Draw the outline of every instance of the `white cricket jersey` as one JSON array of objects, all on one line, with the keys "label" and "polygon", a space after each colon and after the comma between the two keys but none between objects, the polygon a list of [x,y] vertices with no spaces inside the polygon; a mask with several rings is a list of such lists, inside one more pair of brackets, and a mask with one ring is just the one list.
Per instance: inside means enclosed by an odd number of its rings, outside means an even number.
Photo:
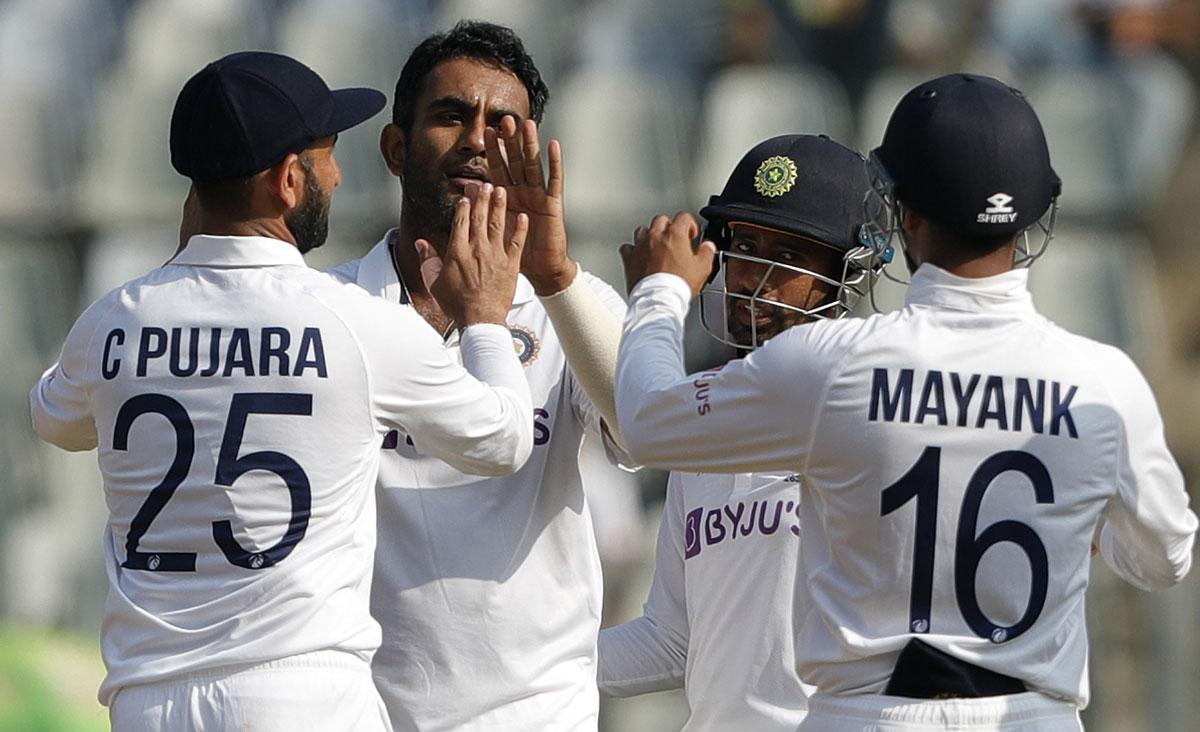
[{"label": "white cricket jersey", "polygon": [[714,372],[684,376],[680,342],[690,291],[680,278],[665,273],[648,277],[631,294],[617,372],[617,405],[621,431],[635,459],[646,464],[696,471],[787,470],[803,474],[800,573],[811,603],[796,630],[800,676],[826,694],[882,693],[901,648],[914,636],[965,661],[1021,679],[1033,690],[1085,704],[1088,697],[1084,600],[1093,532],[1102,522],[1101,552],[1119,575],[1141,588],[1160,588],[1178,581],[1189,569],[1196,526],[1179,469],[1165,445],[1161,420],[1146,380],[1123,352],[1064,331],[1034,311],[1023,270],[971,281],[925,264],[914,275],[903,310],[862,320],[824,321],[791,328],[748,356]]},{"label": "white cricket jersey", "polygon": [[[482,480],[463,474],[430,454],[420,440],[401,432],[385,442],[379,477],[379,540],[371,610],[383,627],[383,643],[372,664],[376,680],[397,730],[488,729],[535,730],[595,729],[598,711],[595,658],[602,589],[598,552],[577,464],[585,427],[597,428],[600,416],[571,374],[549,318],[528,281],[521,276],[508,318],[512,347],[518,352],[533,398],[534,451],[526,465],[512,476]],[[337,267],[332,274],[396,303],[404,298],[385,236],[364,258]],[[609,286],[588,274],[581,273],[618,318],[624,314],[624,302]],[[453,335],[446,345],[452,354],[460,349]]]},{"label": "white cricket jersey", "polygon": [[369,662],[381,635],[367,608],[375,539],[374,487],[381,439],[398,426],[417,434],[429,451],[465,469],[491,473],[517,469],[530,449],[529,394],[505,329],[494,325],[472,326],[464,336],[472,349],[467,368],[497,386],[487,387],[447,354],[439,338],[421,318],[307,267],[295,246],[268,238],[195,236],[172,262],[107,294],[84,312],[66,339],[61,356],[30,393],[34,427],[43,438],[69,450],[97,449],[110,518],[104,540],[109,589],[102,629],[102,653],[108,672],[99,694],[105,705],[122,686],[168,680],[212,668],[264,662],[319,650],[340,650]]},{"label": "white cricket jersey", "polygon": [[794,730],[804,717],[807,692],[795,669],[793,614],[799,528],[800,477],[794,474],[755,474],[709,475],[672,472],[656,549],[654,578],[642,617],[601,631],[599,643],[599,687],[604,694],[627,696],[683,686],[691,712],[683,730]]}]

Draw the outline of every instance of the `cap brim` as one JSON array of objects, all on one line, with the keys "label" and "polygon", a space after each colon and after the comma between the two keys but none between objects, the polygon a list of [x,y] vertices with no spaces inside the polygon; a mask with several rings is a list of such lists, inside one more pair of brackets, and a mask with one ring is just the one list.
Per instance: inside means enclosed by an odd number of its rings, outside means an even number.
[{"label": "cap brim", "polygon": [[386,106],[387,100],[386,96],[378,90],[366,88],[349,88],[331,91],[335,107],[322,134],[323,137],[339,133],[363,122],[377,114]]},{"label": "cap brim", "polygon": [[829,247],[844,251],[843,243],[837,240],[845,238],[845,234],[838,234],[826,231],[807,222],[799,221],[795,218],[773,215],[756,208],[745,207],[734,204],[720,204],[706,206],[700,210],[700,215],[710,222],[717,220],[727,223],[745,223],[769,228],[814,240]]}]

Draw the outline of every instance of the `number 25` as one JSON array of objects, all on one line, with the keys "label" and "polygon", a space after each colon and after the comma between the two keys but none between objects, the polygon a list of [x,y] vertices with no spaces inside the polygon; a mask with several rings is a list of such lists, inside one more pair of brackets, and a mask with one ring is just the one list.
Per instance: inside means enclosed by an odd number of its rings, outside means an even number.
[{"label": "number 25", "polygon": [[[276,451],[259,451],[238,457],[248,416],[258,414],[310,416],[312,412],[312,394],[278,393],[239,393],[233,395],[219,454],[214,483],[230,487],[242,475],[253,470],[264,470],[280,476],[289,490],[291,511],[288,527],[282,539],[270,548],[256,552],[246,550],[234,537],[231,520],[212,521],[213,538],[229,562],[240,567],[256,570],[272,566],[287,557],[306,534],[311,506],[311,490],[307,475],[294,459]],[[140,540],[186,478],[195,453],[195,430],[187,411],[178,401],[169,396],[151,393],[131,397],[119,410],[114,429],[113,449],[127,451],[129,433],[133,423],[140,415],[155,413],[165,417],[174,428],[176,441],[175,455],[162,481],[154,487],[132,520],[126,540],[126,560],[121,565],[127,569],[166,572],[195,572],[196,554],[191,552],[144,552],[139,549]]]}]

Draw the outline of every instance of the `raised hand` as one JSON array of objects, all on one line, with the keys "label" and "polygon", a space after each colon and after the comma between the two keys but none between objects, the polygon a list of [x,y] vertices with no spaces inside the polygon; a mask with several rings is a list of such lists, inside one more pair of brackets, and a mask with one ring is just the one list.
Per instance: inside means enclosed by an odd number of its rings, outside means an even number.
[{"label": "raised hand", "polygon": [[656,216],[648,227],[639,227],[634,231],[634,244],[625,243],[619,248],[623,262],[627,287],[631,291],[638,282],[646,276],[660,272],[673,273],[683,278],[691,289],[693,296],[698,295],[712,273],[716,249],[712,242],[704,241],[693,249],[693,244],[699,236],[700,228],[694,217],[686,212],[680,212],[672,219],[663,214]]},{"label": "raised hand", "polygon": [[445,256],[439,259],[430,242],[418,239],[414,245],[422,258],[422,278],[428,278],[429,293],[459,328],[480,323],[504,324],[515,294],[516,280],[529,228],[529,217],[523,213],[515,216],[510,234],[506,235],[507,195],[504,189],[485,184],[481,186],[469,186],[464,197],[457,205]]},{"label": "raised hand", "polygon": [[491,182],[507,190],[510,225],[514,216],[524,213],[529,219],[529,234],[520,269],[532,283],[537,294],[545,296],[564,290],[576,274],[576,264],[568,255],[563,199],[563,163],[561,147],[555,139],[548,143],[549,177],[547,181],[543,170],[537,124],[532,120],[525,120],[518,125],[513,117],[507,115],[501,121],[498,131],[490,128],[485,131],[485,150]]}]

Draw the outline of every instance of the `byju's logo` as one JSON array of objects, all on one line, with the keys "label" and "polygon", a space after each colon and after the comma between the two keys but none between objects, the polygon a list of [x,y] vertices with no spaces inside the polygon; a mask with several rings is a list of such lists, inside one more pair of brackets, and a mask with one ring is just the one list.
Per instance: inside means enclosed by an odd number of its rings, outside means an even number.
[{"label": "byju's logo", "polygon": [[977,223],[1011,223],[1016,221],[1017,213],[1009,204],[1014,200],[1012,196],[1002,192],[998,192],[987,198],[988,207],[982,212],[977,215]]},{"label": "byju's logo", "polygon": [[699,507],[686,513],[684,529],[685,559],[689,559],[701,553],[703,546],[710,546],[756,534],[767,536],[775,534],[780,528],[783,520],[792,520],[792,525],[788,527],[793,535],[799,536],[799,504],[797,500],[768,499],[749,502],[741,501],[710,509]]}]

